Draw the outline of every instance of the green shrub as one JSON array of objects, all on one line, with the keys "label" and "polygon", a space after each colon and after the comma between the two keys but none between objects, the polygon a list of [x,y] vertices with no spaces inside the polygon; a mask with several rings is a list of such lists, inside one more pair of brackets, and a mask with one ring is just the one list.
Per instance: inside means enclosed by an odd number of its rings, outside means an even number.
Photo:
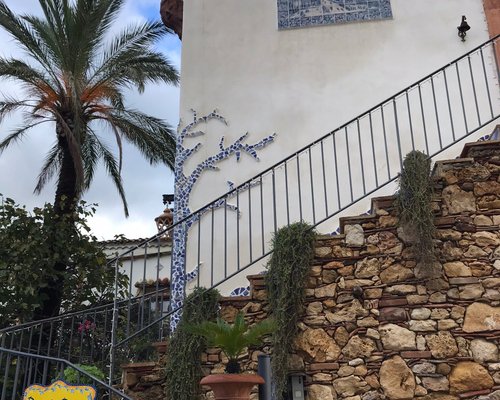
[{"label": "green shrub", "polygon": [[[68,367],[63,371],[64,377],[64,381],[69,384],[93,384],[94,382],[87,376],[78,372],[77,370],[70,367]],[[96,378],[102,381],[105,381],[106,377],[104,373],[96,366],[90,365],[77,364],[76,366]]]}]

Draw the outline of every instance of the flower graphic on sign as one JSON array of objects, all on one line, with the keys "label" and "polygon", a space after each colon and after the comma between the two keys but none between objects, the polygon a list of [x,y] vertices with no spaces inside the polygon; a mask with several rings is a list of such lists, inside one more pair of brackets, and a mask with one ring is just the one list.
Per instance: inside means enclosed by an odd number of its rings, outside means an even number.
[{"label": "flower graphic on sign", "polygon": [[49,386],[32,385],[25,390],[23,400],[96,400],[96,389],[90,386],[75,386],[69,385],[62,381],[58,380]]}]

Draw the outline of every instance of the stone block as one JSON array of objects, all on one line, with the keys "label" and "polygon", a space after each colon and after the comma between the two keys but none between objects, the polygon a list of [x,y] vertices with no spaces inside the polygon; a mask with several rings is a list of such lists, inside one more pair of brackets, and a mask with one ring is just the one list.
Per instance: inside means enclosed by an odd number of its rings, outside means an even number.
[{"label": "stone block", "polygon": [[456,342],[452,334],[444,331],[441,331],[434,335],[426,335],[426,341],[429,348],[433,357],[437,359],[444,359],[453,357],[458,354],[458,347]]},{"label": "stone block", "polygon": [[354,225],[347,225],[344,227],[345,237],[345,241],[348,246],[356,247],[360,247],[365,244],[364,231],[361,225],[356,224]]},{"label": "stone block", "polygon": [[430,351],[403,351],[400,356],[406,359],[427,359],[432,358],[432,355]]},{"label": "stone block", "polygon": [[437,325],[436,321],[430,320],[425,320],[421,321],[417,320],[412,320],[409,322],[409,326],[410,330],[417,332],[432,332],[436,330],[437,326]]},{"label": "stone block", "polygon": [[352,396],[364,393],[370,390],[370,386],[363,380],[359,377],[351,375],[352,376],[335,379],[333,382],[333,386],[338,395],[342,395],[343,397]]},{"label": "stone block", "polygon": [[425,320],[429,318],[431,314],[431,310],[427,308],[416,308],[412,310],[411,314],[411,318],[415,320]]},{"label": "stone block", "polygon": [[406,298],[383,298],[379,300],[379,306],[380,308],[387,307],[392,307],[403,306],[408,304]]},{"label": "stone block", "polygon": [[422,380],[422,384],[426,389],[430,391],[441,392],[447,392],[449,389],[449,382],[447,378],[443,376],[439,377],[423,377]]},{"label": "stone block", "polygon": [[386,396],[390,399],[413,399],[416,385],[413,373],[402,358],[398,356],[393,357],[384,361],[380,369],[380,384]]},{"label": "stone block", "polygon": [[384,349],[389,350],[401,351],[404,350],[416,350],[416,334],[413,332],[405,328],[398,325],[392,324],[387,324],[379,328],[380,335]]},{"label": "stone block", "polygon": [[453,368],[449,377],[450,387],[450,392],[453,394],[475,391],[485,389],[490,389],[495,384],[492,378],[484,367],[474,362],[464,361],[459,363]]},{"label": "stone block", "polygon": [[470,348],[475,361],[479,363],[494,362],[498,361],[498,348],[496,344],[482,339],[475,339],[470,342]]},{"label": "stone block", "polygon": [[451,278],[458,277],[468,277],[472,276],[472,273],[469,267],[464,264],[464,263],[460,261],[457,261],[453,262],[443,263],[444,270],[446,275]]},{"label": "stone block", "polygon": [[408,316],[406,311],[404,308],[392,307],[387,307],[383,308],[380,308],[379,311],[380,311],[379,318],[380,321],[404,321],[408,320]]}]

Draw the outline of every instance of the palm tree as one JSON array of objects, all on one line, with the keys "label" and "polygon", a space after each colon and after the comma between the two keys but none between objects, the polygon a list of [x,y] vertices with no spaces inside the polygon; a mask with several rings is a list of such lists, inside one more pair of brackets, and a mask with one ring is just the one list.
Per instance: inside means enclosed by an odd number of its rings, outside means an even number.
[{"label": "palm tree", "polygon": [[[125,106],[123,90],[136,87],[141,93],[148,82],[178,84],[178,74],[165,56],[153,49],[152,45],[169,33],[161,22],[148,22],[127,28],[110,40],[110,29],[125,0],[39,0],[43,13],[43,18],[31,15],[15,15],[6,4],[4,0],[0,0],[0,24],[28,56],[24,59],[0,57],[0,78],[12,79],[22,84],[24,91],[24,98],[4,97],[0,102],[0,123],[8,115],[17,110],[23,111],[23,124],[7,134],[0,143],[0,154],[13,143],[23,138],[30,129],[44,123],[53,123],[55,143],[48,153],[39,175],[34,192],[38,193],[57,174],[57,183],[54,204],[55,212],[62,217],[70,216],[74,212],[76,203],[90,186],[97,166],[102,161],[122,200],[125,214],[129,215],[121,178],[122,142],[126,141],[136,146],[151,164],[163,163],[172,168],[175,154],[175,139],[171,128],[161,120]],[[55,314],[59,309],[57,301],[42,312],[41,318]],[[110,134],[118,149],[115,155],[104,139],[103,133]],[[64,261],[56,270],[65,271]],[[50,297],[59,296],[53,292],[45,294]]]}]

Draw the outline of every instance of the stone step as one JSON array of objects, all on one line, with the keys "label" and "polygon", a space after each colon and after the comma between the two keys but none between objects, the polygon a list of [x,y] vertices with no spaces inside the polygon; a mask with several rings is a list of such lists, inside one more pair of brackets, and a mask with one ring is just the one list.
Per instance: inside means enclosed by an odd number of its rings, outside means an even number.
[{"label": "stone step", "polygon": [[500,140],[492,140],[490,141],[486,141],[474,142],[465,144],[460,157],[463,158],[472,158],[476,159],[495,158],[500,158]]}]

